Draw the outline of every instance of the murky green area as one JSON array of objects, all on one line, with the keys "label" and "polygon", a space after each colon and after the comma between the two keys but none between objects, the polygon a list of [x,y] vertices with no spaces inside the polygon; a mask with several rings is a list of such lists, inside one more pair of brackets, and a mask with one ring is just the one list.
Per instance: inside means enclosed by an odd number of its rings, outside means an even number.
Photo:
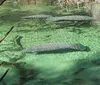
[{"label": "murky green area", "polygon": [[[18,9],[14,10],[10,9],[2,12],[1,14],[0,12],[0,37],[3,37],[7,31],[12,27],[10,26],[14,26],[14,28],[4,41],[0,44],[0,60],[1,64],[4,60],[5,62],[4,64],[0,66],[0,75],[1,77],[8,68],[10,70],[9,71],[3,80],[0,85],[84,85],[96,85],[100,83],[100,74],[99,76],[100,70],[100,66],[99,68],[100,62],[100,57],[100,26],[98,25],[89,25],[71,26],[67,26],[65,21],[63,25],[63,23],[49,23],[49,24],[44,20],[37,20],[29,19],[25,20],[20,17],[28,15],[27,9],[26,11],[23,11],[23,7],[22,9]],[[28,53],[22,53],[22,52],[19,46],[15,43],[14,42],[16,36],[22,36],[21,42],[24,48],[26,48],[41,44],[50,43],[69,44],[67,43],[73,44],[80,43],[85,46],[89,46],[90,50],[89,52],[83,51],[85,52],[79,51],[75,52],[71,52],[57,53],[44,54]],[[39,11],[39,13],[37,12],[38,15],[44,11]],[[30,15],[34,14],[30,12],[29,12],[29,15]],[[49,12],[47,11],[43,10],[45,11],[44,12]]]}]

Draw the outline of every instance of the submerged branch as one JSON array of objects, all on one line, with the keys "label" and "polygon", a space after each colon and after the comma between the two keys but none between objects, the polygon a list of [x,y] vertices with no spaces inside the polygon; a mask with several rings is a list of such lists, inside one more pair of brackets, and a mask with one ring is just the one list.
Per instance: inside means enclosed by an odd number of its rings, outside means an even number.
[{"label": "submerged branch", "polygon": [[9,69],[8,68],[0,79],[0,82],[3,80],[7,73],[8,73]]},{"label": "submerged branch", "polygon": [[0,39],[0,43],[3,41],[12,30],[14,27],[13,25],[7,33],[6,33],[4,37]]},{"label": "submerged branch", "polygon": [[1,5],[7,0],[0,0],[0,5]]}]

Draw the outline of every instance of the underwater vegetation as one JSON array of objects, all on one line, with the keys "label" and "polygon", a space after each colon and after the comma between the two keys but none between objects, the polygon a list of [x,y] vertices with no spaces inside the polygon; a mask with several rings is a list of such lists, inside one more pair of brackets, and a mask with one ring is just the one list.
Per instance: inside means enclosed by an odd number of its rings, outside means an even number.
[{"label": "underwater vegetation", "polygon": [[[10,69],[7,69],[0,79],[0,82],[2,82],[4,78],[7,74],[9,70]],[[4,62],[3,61],[0,65],[0,66],[3,65]]]},{"label": "underwater vegetation", "polygon": [[[13,9],[11,8],[7,8],[3,9],[2,6],[0,10],[4,10],[0,12],[0,36],[4,36],[5,37],[1,38],[0,49],[0,63],[3,65],[0,65],[0,85],[53,85],[99,85],[100,83],[100,71],[100,30],[100,26],[93,26],[92,22],[93,18],[86,15],[80,15],[80,10],[75,14],[70,12],[69,15],[66,10],[67,9],[61,9],[55,8],[54,10],[51,6],[50,9],[46,9],[49,7],[46,6],[42,8],[38,4],[35,8],[32,3],[32,6],[22,7]],[[10,28],[11,27],[10,31],[6,28]],[[33,53],[37,53],[39,55],[37,55]]]},{"label": "underwater vegetation", "polygon": [[[92,82],[94,84],[97,80],[99,83],[99,78],[90,78],[90,74],[88,79],[87,80],[81,76],[83,76],[82,74],[84,73],[85,77],[87,75],[89,71],[92,73],[95,71],[91,69],[97,67],[95,66],[98,65],[99,65],[99,61],[96,61],[99,59],[93,61],[93,63],[88,60],[88,58],[84,59],[85,56],[90,56],[90,53],[94,52],[93,51],[93,47],[91,45],[84,43],[87,45],[85,46],[82,44],[66,44],[50,43],[46,42],[47,44],[42,44],[31,46],[28,45],[27,48],[24,48],[23,42],[21,43],[21,39],[23,41],[23,39],[22,38],[26,39],[27,35],[25,38],[24,35],[20,36],[21,32],[17,32],[19,31],[16,32],[20,34],[19,35],[17,34],[13,36],[14,38],[15,37],[14,43],[20,46],[21,49],[16,51],[20,52],[19,51],[23,53],[22,51],[27,50],[26,52],[23,52],[27,55],[23,55],[18,58],[16,56],[13,58],[9,58],[9,61],[4,61],[4,66],[13,66],[17,71],[19,76],[19,80],[15,83],[12,84],[15,85],[24,85],[28,83],[33,81],[34,83],[34,85],[42,85],[40,84],[47,85],[60,85],[58,84],[65,85],[78,85],[76,84],[82,85],[80,84],[89,85],[93,85],[88,83]],[[44,63],[43,66],[47,65],[48,69],[49,67],[48,63],[52,62],[51,61],[55,61],[51,63],[53,64],[49,64],[52,66],[56,66],[54,70],[57,68],[61,69],[59,68],[63,67],[63,66],[63,61],[65,65],[64,69],[64,72],[60,73],[59,70],[58,72],[60,75],[60,76],[49,79],[46,78],[41,76],[38,80],[37,78],[39,73],[41,73],[41,71],[37,69],[33,68],[27,68],[28,66],[31,67],[31,65],[33,62],[34,64],[32,66],[35,64],[34,61],[39,63],[41,64]],[[26,53],[27,51],[32,52],[48,53],[50,51],[51,51],[50,54],[42,55],[38,55],[30,54],[29,55]],[[72,69],[69,70],[65,70],[68,68],[67,66],[71,67],[70,64],[70,63],[74,62],[75,68],[72,66]],[[80,33],[84,36],[86,36],[86,38],[88,41],[87,36],[93,37],[92,41],[94,38],[95,39],[93,35],[88,35],[85,33]],[[47,38],[49,39],[54,35],[49,34],[49,32],[47,32],[47,35],[43,35]],[[67,51],[71,51],[70,53],[66,54],[61,54],[60,53],[62,49],[66,51],[63,53],[66,53]],[[62,37],[58,37],[58,39],[59,39],[63,38],[67,41],[63,43],[69,42],[67,40],[69,38],[66,38],[61,35]],[[54,53],[55,53],[56,50],[58,50],[57,55],[52,55],[51,54]],[[58,33],[62,32],[66,34],[66,31],[64,31],[59,29],[57,29],[61,31]],[[5,76],[2,83],[5,82],[6,84],[6,79],[5,81],[6,76]],[[76,36],[76,33],[74,31],[72,32],[67,31],[67,33],[75,33]],[[49,60],[48,62],[44,61],[47,56],[47,60]],[[24,43],[30,44],[29,42],[31,41],[27,40],[27,41],[29,41]],[[47,72],[49,73],[48,70],[44,70],[44,73]],[[11,50],[11,51],[8,49],[11,54],[14,50]],[[7,48],[13,49],[14,46],[10,47]],[[28,60],[27,59],[24,63],[24,58],[27,58]],[[35,40],[33,36],[33,41],[35,44]],[[51,70],[52,72],[52,67],[50,67],[49,71]],[[55,62],[58,64],[54,65],[53,65],[54,63]],[[54,57],[53,59],[50,59],[50,57],[52,58],[52,56]],[[84,58],[81,60],[77,58],[79,58]],[[10,71],[10,69],[9,71],[6,75],[12,71]],[[58,62],[60,59],[61,63],[59,63]],[[30,62],[30,64],[29,65],[26,63]],[[65,50],[66,48],[71,50]],[[55,75],[51,73],[50,73],[50,75]],[[89,49],[88,49],[90,46],[91,50]],[[79,62],[77,63],[75,65],[75,62]],[[29,37],[28,35],[28,39],[30,39]],[[45,42],[41,42],[41,43],[45,43]],[[31,59],[32,61],[31,63],[30,61]],[[74,51],[79,50],[76,52]],[[31,83],[32,84],[27,84],[29,85],[33,84]],[[39,35],[42,36],[42,35],[43,34]],[[8,39],[10,37],[9,35]],[[71,37],[69,37],[70,40]],[[3,43],[2,41],[1,45]],[[7,51],[5,53],[9,51],[5,50]],[[4,52],[1,53],[5,54],[4,53]],[[69,72],[69,73],[66,72],[70,71]],[[11,34],[13,33],[12,31]],[[35,31],[34,34],[35,36]],[[54,48],[49,48],[52,47]],[[60,58],[62,57],[63,59]],[[57,72],[56,73],[54,74],[57,74]],[[39,33],[41,33],[40,31]],[[12,40],[12,36],[11,38]],[[41,39],[40,41],[42,41]],[[56,42],[55,40],[54,42]],[[88,45],[89,47],[87,47]],[[0,50],[2,51],[2,49]],[[59,50],[60,48],[61,50]],[[87,52],[88,50],[89,52]],[[43,62],[41,63],[39,62]],[[71,71],[71,75],[70,73]],[[57,32],[56,33],[57,35]],[[95,41],[97,40],[94,40]],[[31,42],[32,44],[32,41]],[[31,48],[28,48],[29,47]],[[97,48],[98,50],[98,47]],[[68,59],[70,60],[67,60]],[[79,65],[81,66],[78,66]],[[74,71],[73,69],[74,68]]]},{"label": "underwater vegetation", "polygon": [[[14,58],[10,58],[10,61],[9,59],[10,62],[2,61],[2,64],[1,62],[0,66],[3,65],[1,66],[5,65],[3,66],[8,65],[12,65],[18,70],[20,77],[20,81],[19,79],[18,84],[12,84],[15,85],[22,85],[26,82],[35,78],[36,75],[38,74],[36,70],[36,73],[34,69],[30,69],[24,68],[22,63],[24,62],[18,63],[16,63],[17,61],[18,60],[24,56],[20,56],[22,57]],[[7,74],[10,69],[11,68],[7,69],[1,77],[0,79],[0,83],[3,83],[5,85],[7,84],[5,80],[4,82],[4,78],[5,78]],[[6,33],[4,37],[0,39],[0,43],[4,40],[14,27],[13,25],[7,33]],[[20,36],[19,38],[21,38]],[[16,37],[17,39],[17,36]],[[19,44],[19,43],[18,42],[18,44]]]},{"label": "underwater vegetation", "polygon": [[[17,62],[18,60],[24,57],[24,55],[22,55],[18,57],[16,58],[17,57],[11,58],[9,58],[9,62],[5,61],[2,62],[2,66],[5,66],[3,67],[7,66],[10,68],[6,70],[6,71],[0,79],[0,83],[4,83],[7,84],[4,78],[4,76],[5,78],[8,72],[8,71],[12,68],[8,66],[13,66],[13,69],[14,67],[17,71],[19,75],[19,79],[17,83],[11,85],[25,85],[23,84],[31,80],[34,80],[38,74],[38,71],[34,69],[32,69],[25,67],[26,63],[24,62]],[[1,62],[1,61],[0,60],[0,62]],[[28,66],[29,66],[29,65],[28,64]],[[11,72],[11,71],[10,70],[10,72]]]}]

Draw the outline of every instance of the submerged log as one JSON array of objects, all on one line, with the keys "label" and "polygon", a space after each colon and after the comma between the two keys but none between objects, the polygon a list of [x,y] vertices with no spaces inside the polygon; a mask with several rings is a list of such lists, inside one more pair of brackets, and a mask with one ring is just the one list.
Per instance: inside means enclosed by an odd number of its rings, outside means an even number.
[{"label": "submerged log", "polygon": [[29,53],[34,52],[41,54],[42,53],[62,53],[67,52],[80,51],[89,51],[90,49],[86,46],[81,45],[83,44],[58,44],[54,43],[51,43],[47,44],[43,44],[31,47],[31,48],[24,49],[23,52]]}]

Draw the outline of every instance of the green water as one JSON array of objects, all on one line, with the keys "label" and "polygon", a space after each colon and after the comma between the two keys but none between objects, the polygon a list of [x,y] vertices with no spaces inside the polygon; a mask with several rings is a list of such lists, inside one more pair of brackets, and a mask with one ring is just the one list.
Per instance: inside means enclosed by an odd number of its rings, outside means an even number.
[{"label": "green water", "polygon": [[[0,16],[2,16],[0,20],[0,37],[3,37],[8,30],[9,30],[11,26],[15,26],[14,28],[4,41],[0,44],[0,62],[5,61],[4,65],[0,66],[0,75],[1,77],[8,68],[10,69],[9,71],[3,80],[0,85],[4,85],[3,82],[7,84],[8,85],[96,85],[100,83],[100,77],[99,73],[100,67],[99,68],[100,63],[99,59],[100,55],[100,27],[99,25],[95,26],[91,25],[83,26],[85,25],[79,26],[67,26],[63,27],[58,25],[54,23],[49,24],[49,25],[45,23],[45,21],[24,20],[20,19],[21,16],[26,14],[18,12],[20,14],[18,15],[13,15],[17,13],[16,12],[15,9],[13,12],[3,15],[3,13],[0,14]],[[80,43],[85,46],[89,46],[90,50],[89,52],[79,52],[81,51],[75,52],[71,52],[59,53],[53,54],[55,53],[47,54],[25,53],[22,53],[21,50],[18,50],[19,46],[15,44],[14,43],[14,37],[18,35],[23,37],[21,41],[22,44],[24,48],[26,48],[41,44],[48,43],[60,43],[65,44],[69,43],[73,44]],[[79,70],[84,67],[84,70]],[[17,16],[16,18],[14,17]]]}]

